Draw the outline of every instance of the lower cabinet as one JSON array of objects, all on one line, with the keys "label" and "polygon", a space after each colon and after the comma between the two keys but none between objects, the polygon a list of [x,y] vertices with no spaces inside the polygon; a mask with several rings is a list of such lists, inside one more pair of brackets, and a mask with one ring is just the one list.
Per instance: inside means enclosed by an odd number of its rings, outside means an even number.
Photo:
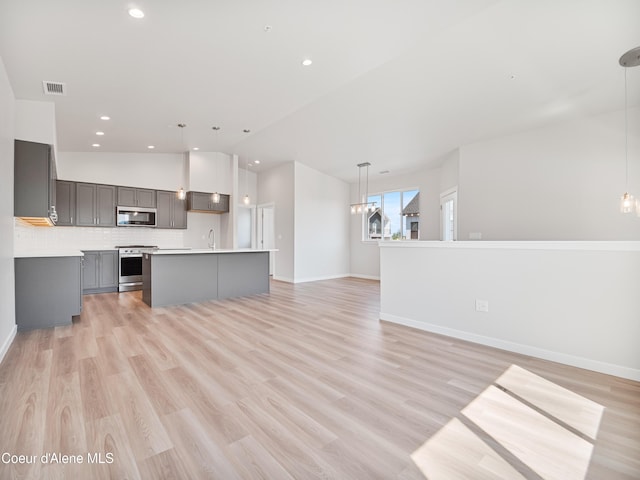
[{"label": "lower cabinet", "polygon": [[118,291],[119,276],[118,271],[118,250],[105,250],[103,251],[84,251],[83,264],[82,291],[83,294],[114,292]]},{"label": "lower cabinet", "polygon": [[18,330],[27,330],[52,327],[71,324],[73,316],[80,314],[82,306],[81,287],[81,256],[61,256],[59,257],[39,257],[15,258],[15,300],[16,322]]}]

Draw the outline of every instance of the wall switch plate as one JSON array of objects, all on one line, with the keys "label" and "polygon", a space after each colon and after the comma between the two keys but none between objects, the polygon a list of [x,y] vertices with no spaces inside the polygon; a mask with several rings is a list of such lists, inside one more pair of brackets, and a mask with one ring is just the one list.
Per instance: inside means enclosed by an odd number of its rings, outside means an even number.
[{"label": "wall switch plate", "polygon": [[484,300],[476,299],[475,301],[476,311],[479,312],[489,312],[489,304],[488,300]]}]

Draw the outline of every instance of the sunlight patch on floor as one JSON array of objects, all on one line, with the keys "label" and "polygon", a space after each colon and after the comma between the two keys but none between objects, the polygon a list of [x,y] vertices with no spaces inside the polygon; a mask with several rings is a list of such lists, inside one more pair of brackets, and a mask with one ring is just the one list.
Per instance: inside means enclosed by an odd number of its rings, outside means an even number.
[{"label": "sunlight patch on floor", "polygon": [[[589,466],[604,407],[586,398],[515,365],[511,365],[496,381],[473,400],[461,412],[467,424],[469,420],[512,455],[512,463],[516,458],[528,469],[546,480],[584,480]],[[454,418],[411,455],[412,460],[429,480],[504,478],[526,478],[504,458],[458,418]]]},{"label": "sunlight patch on floor", "polygon": [[466,480],[470,478],[477,480],[516,480],[525,478],[459,420],[454,418],[412,454],[411,458],[421,471],[428,479],[439,480]]}]

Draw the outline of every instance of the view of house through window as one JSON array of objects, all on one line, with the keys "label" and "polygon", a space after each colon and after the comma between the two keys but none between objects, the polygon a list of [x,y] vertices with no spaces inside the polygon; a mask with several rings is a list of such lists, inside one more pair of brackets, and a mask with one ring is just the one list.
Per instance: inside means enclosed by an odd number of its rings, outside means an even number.
[{"label": "view of house through window", "polygon": [[419,239],[419,189],[395,191],[369,195],[366,201],[375,203],[375,208],[365,215],[363,236],[364,240],[402,240]]}]

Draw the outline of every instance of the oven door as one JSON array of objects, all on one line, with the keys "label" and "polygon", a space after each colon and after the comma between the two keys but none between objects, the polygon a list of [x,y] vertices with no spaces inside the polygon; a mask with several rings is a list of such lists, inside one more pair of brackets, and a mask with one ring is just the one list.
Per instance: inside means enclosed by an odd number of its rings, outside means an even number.
[{"label": "oven door", "polygon": [[142,287],[142,253],[129,253],[125,254],[121,253],[119,260],[119,291],[123,291],[140,290]]}]

